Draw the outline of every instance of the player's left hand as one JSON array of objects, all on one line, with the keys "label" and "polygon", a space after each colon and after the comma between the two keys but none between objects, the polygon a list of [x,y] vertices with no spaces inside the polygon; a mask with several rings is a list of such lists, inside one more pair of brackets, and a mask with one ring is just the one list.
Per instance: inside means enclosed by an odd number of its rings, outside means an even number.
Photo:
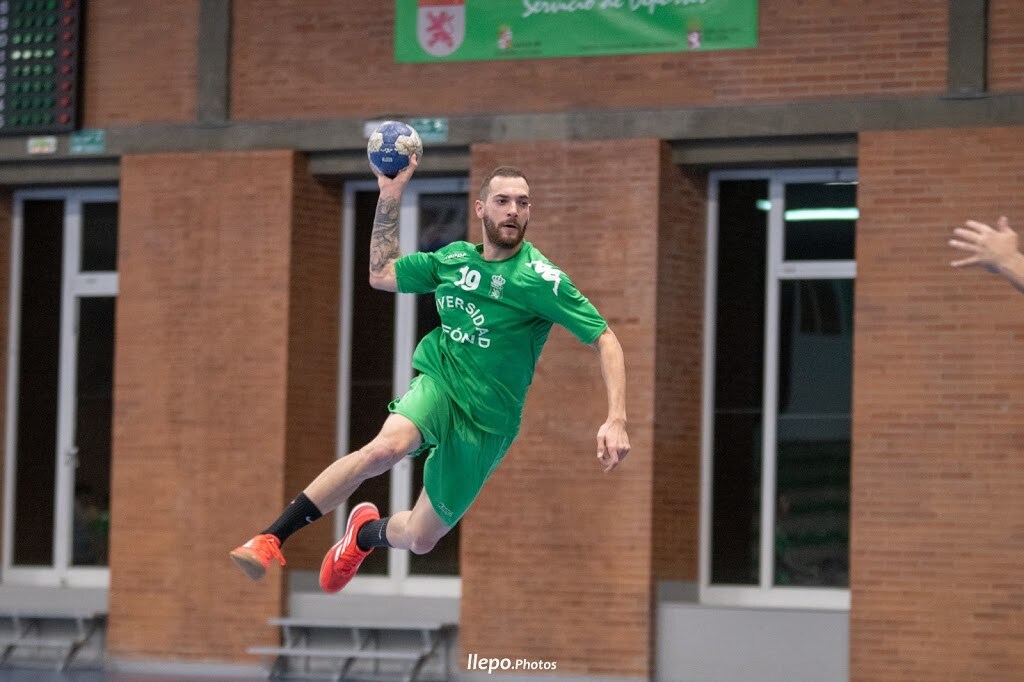
[{"label": "player's left hand", "polygon": [[610,419],[601,426],[597,435],[597,458],[604,467],[605,474],[611,471],[630,453],[630,448],[625,421],[617,419]]},{"label": "player's left hand", "polygon": [[965,253],[966,257],[951,262],[951,266],[959,268],[974,266],[981,266],[996,274],[1018,255],[1018,235],[1010,227],[1007,217],[1001,216],[994,227],[974,220],[967,220],[963,227],[954,229],[955,238],[948,241],[949,245]]}]

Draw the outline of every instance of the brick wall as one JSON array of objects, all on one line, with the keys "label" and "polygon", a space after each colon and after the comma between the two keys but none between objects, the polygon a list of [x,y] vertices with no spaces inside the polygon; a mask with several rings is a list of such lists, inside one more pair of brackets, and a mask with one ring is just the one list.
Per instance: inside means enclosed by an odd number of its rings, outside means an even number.
[{"label": "brick wall", "polygon": [[827,0],[781,0],[760,4],[759,45],[757,49],[647,55],[432,64],[394,64],[393,59],[394,3],[378,3],[370,13],[359,0],[283,0],[273,3],[234,3],[231,101],[233,118],[266,120],[344,116],[450,115],[485,112],[544,112],[577,109],[749,104],[830,97],[939,94],[946,90],[947,3],[934,0],[880,0],[869,3],[838,3]]},{"label": "brick wall", "polygon": [[[607,402],[596,353],[556,326],[541,359],[527,402],[521,436],[462,524],[462,600],[461,633],[463,652],[558,661],[558,675],[643,676],[650,670],[651,598],[652,412],[655,334],[655,262],[657,246],[661,142],[654,140],[626,140],[607,143],[581,142],[473,146],[471,184],[474,192],[483,174],[500,164],[521,165],[529,179],[533,206],[528,238],[568,274],[605,316],[624,348],[627,366],[627,406],[632,454],[618,470],[605,476],[595,459],[594,438],[607,413]],[[471,239],[480,240],[478,223],[471,229]]]},{"label": "brick wall", "polygon": [[[109,654],[113,659],[252,660],[243,653],[247,645],[276,643],[278,633],[266,624],[267,617],[281,613],[286,582],[275,566],[261,584],[250,583],[231,563],[226,552],[274,519],[293,493],[286,484],[293,448],[305,447],[316,434],[325,440],[307,453],[294,454],[297,472],[310,469],[312,457],[326,463],[333,454],[333,414],[316,407],[318,399],[333,406],[334,349],[336,338],[329,308],[337,296],[336,256],[324,255],[300,264],[317,249],[337,244],[337,207],[297,169],[293,152],[130,155],[122,160],[121,209],[113,462]],[[306,324],[330,338],[305,337],[296,324]],[[329,376],[314,380],[307,394],[299,384],[323,369]],[[323,304],[302,300],[315,294],[325,297]]]},{"label": "brick wall", "polygon": [[988,30],[989,41],[988,62],[988,89],[992,92],[1019,92],[1024,89],[1024,8],[1018,0],[990,0]]},{"label": "brick wall", "polygon": [[946,244],[953,227],[972,217],[992,222],[1002,212],[1024,222],[1024,128],[865,133],[861,136],[854,376],[851,543],[851,678],[857,680],[908,679],[1024,679],[1024,442],[1024,298],[1001,279],[981,271],[957,271],[947,265],[956,255]]},{"label": "brick wall", "polygon": [[[866,5],[815,0],[781,0],[760,5],[758,49],[604,57],[411,65],[393,63],[393,3],[384,3],[367,13],[357,0],[282,0],[274,3],[235,2],[233,6],[232,115],[236,120],[269,120],[347,116],[451,115],[480,112],[751,104],[823,98],[942,94],[946,88],[947,2],[884,0]],[[195,119],[199,0],[89,1],[86,6],[82,127],[120,126],[146,122],[189,122]],[[988,78],[991,92],[1018,92],[1024,82],[1022,27],[1024,16],[1016,0],[993,0],[990,4]],[[521,85],[513,100],[489,97],[485,86],[496,76]],[[423,103],[444,103],[438,109]]]},{"label": "brick wall", "polygon": [[657,267],[657,342],[654,361],[657,368],[654,409],[654,471],[653,542],[655,579],[696,581],[698,577],[703,344],[704,289],[707,197],[706,177],[703,173],[683,170],[673,163],[667,145],[662,148]]},{"label": "brick wall", "polygon": [[[294,168],[292,212],[291,274],[288,337],[288,386],[286,436],[288,464],[285,474],[285,492],[292,499],[317,475],[334,460],[337,429],[337,399],[338,389],[341,204],[339,188],[321,185],[309,173],[303,156]],[[289,568],[319,569],[321,560],[333,541],[333,518],[329,517],[289,539],[286,550]]]},{"label": "brick wall", "polygon": [[84,128],[130,125],[145,122],[192,122],[196,115],[197,44],[199,0],[134,0],[127,2],[116,0],[89,0],[85,5],[83,64],[84,73],[81,114]]}]

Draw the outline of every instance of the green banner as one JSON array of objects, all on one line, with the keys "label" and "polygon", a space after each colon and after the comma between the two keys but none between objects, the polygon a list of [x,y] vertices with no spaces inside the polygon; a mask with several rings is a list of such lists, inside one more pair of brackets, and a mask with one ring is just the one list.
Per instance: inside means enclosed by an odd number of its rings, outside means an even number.
[{"label": "green banner", "polygon": [[757,45],[758,0],[396,0],[395,57],[396,62],[427,62],[565,57],[750,48]]}]

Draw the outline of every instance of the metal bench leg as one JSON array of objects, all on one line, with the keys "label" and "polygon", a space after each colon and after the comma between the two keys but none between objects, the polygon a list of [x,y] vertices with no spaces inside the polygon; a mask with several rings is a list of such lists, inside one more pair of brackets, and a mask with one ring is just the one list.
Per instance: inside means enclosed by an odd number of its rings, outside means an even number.
[{"label": "metal bench leg", "polygon": [[416,679],[429,657],[429,655],[425,654],[416,659],[413,664],[411,669],[405,678],[405,682],[416,682]]},{"label": "metal bench leg", "polygon": [[[428,660],[436,654],[443,636],[443,632],[439,631],[433,632],[429,630],[422,630],[421,635],[424,647],[427,650],[413,662],[409,672],[405,678],[405,682],[415,682],[417,677]],[[446,675],[446,680],[451,677]]]},{"label": "metal bench leg", "polygon": [[282,656],[276,656],[268,672],[268,679],[278,679],[284,675],[287,660]]},{"label": "metal bench leg", "polygon": [[97,623],[94,619],[90,619],[88,628],[84,618],[77,618],[75,622],[78,635],[76,639],[69,643],[68,649],[63,658],[58,665],[57,672],[63,672],[67,669],[76,653],[86,644],[90,641],[97,627]]},{"label": "metal bench leg", "polygon": [[443,667],[446,681],[452,679],[451,668],[451,659],[454,631],[444,627],[440,632],[443,646],[442,650],[442,654],[444,658],[443,663]]},{"label": "metal bench leg", "polygon": [[337,674],[334,678],[335,682],[340,682],[346,679],[351,668],[358,658],[353,657],[347,657],[344,661]]}]

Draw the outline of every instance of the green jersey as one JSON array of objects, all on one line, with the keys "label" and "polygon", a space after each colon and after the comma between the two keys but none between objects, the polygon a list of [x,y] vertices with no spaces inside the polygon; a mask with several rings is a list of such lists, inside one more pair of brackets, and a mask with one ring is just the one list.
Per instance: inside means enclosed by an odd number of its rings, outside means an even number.
[{"label": "green jersey", "polygon": [[413,367],[441,382],[451,397],[480,429],[497,434],[517,434],[525,398],[539,357],[553,322],[562,325],[583,343],[592,344],[607,327],[606,321],[565,275],[529,242],[525,242],[514,257],[501,261],[486,261],[482,255],[482,246],[460,240],[431,253],[418,252],[401,257],[394,264],[400,293],[433,293],[442,324],[420,340],[413,357]]}]

